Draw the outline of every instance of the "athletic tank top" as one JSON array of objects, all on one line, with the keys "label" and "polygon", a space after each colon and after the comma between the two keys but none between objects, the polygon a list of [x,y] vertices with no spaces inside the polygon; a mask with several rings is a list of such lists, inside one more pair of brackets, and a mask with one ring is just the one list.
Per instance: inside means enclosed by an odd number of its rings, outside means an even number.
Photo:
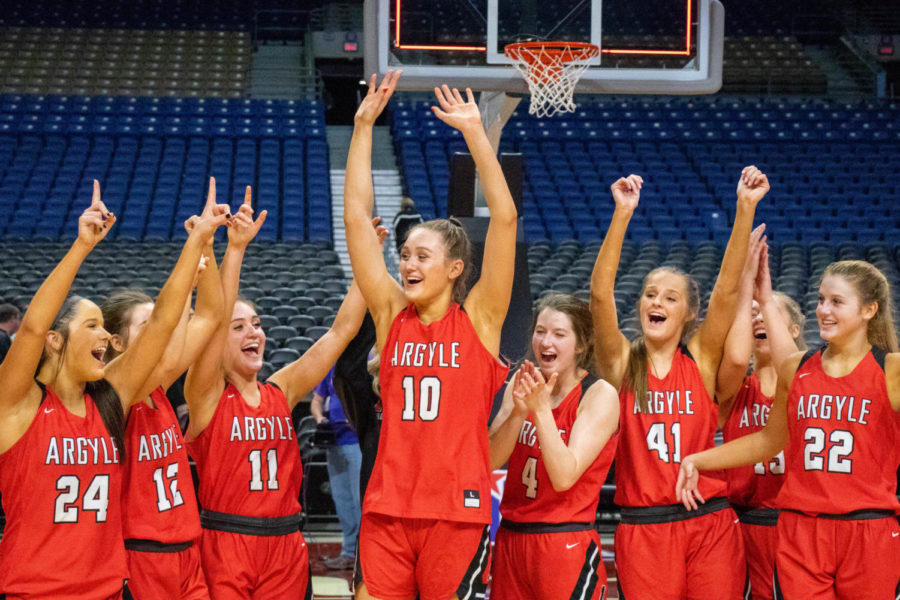
[{"label": "athletic tank top", "polygon": [[893,410],[888,397],[884,369],[884,351],[874,347],[847,376],[834,378],[827,375],[822,366],[822,349],[809,352],[801,363],[792,382],[787,403],[789,439],[785,449],[786,469],[785,482],[777,498],[780,507],[809,514],[841,514],[863,509],[887,509],[900,512],[896,491],[896,475],[900,458],[900,414]]},{"label": "athletic tank top", "polygon": [[383,419],[375,465],[365,495],[363,512],[402,517],[489,523],[491,519],[491,486],[488,445],[488,420],[494,396],[503,383],[508,369],[481,344],[468,315],[454,302],[441,319],[428,325],[421,324],[413,304],[401,311],[393,321],[381,356],[380,383],[382,393]]},{"label": "athletic tank top", "polygon": [[194,439],[187,439],[189,452],[196,462],[199,476],[199,500],[204,509],[219,512],[252,517],[284,517],[300,513],[299,495],[302,477],[302,470],[299,449],[292,423],[288,403],[283,392],[273,384],[258,384],[260,392],[260,403],[258,407],[250,407],[233,384],[227,383],[212,419],[205,429]]},{"label": "athletic tank top", "polygon": [[176,416],[162,387],[150,393],[155,409],[142,402],[130,408],[126,429],[125,441],[127,453],[123,470],[125,483],[123,496],[124,514],[123,530],[125,539],[151,540],[169,544],[194,540],[200,536],[200,521],[186,447]]},{"label": "athletic tank top", "polygon": [[[770,460],[746,466],[733,468],[725,470],[728,487],[728,497],[731,503],[744,507],[765,508],[776,508],[775,499],[784,481],[784,455],[783,450]],[[758,375],[754,372],[746,377],[734,401],[730,416],[722,429],[725,442],[762,430],[768,420],[773,398],[763,395]]]},{"label": "athletic tank top", "polygon": [[[615,502],[621,506],[654,506],[681,503],[674,491],[682,457],[713,447],[718,421],[717,408],[709,398],[697,365],[685,346],[680,346],[674,355],[669,373],[662,379],[655,377],[648,367],[648,414],[641,413],[632,389],[623,384],[620,390],[620,436],[615,473],[616,477]],[[726,495],[726,485],[721,470],[700,474],[698,489],[705,499]]]},{"label": "athletic tank top", "polygon": [[[605,480],[616,451],[618,433],[614,434],[592,463],[570,489],[560,492],[554,490],[544,463],[533,418],[530,414],[523,424],[508,464],[507,477],[500,509],[502,518],[521,523],[594,523],[601,488]],[[568,444],[581,400],[588,389],[598,379],[587,374],[567,395],[553,411],[553,416],[564,443]]]},{"label": "athletic tank top", "polygon": [[35,598],[97,599],[109,597],[122,589],[127,570],[122,534],[121,501],[121,469],[118,463],[119,455],[95,405],[89,395],[84,396],[86,414],[83,418],[70,413],[49,386],[34,420],[23,436],[0,457],[0,492],[7,521],[0,547],[0,593]]}]

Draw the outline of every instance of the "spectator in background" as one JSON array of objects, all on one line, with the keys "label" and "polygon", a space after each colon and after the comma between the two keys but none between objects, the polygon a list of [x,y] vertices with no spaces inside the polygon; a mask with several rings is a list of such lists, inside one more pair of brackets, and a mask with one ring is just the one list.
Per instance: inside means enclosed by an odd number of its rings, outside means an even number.
[{"label": "spectator in background", "polygon": [[14,304],[5,303],[7,304],[0,304],[0,363],[4,359],[10,347],[12,339],[21,324],[22,313]]},{"label": "spectator in background", "polygon": [[361,503],[359,485],[361,453],[357,436],[350,426],[334,387],[334,367],[325,378],[314,390],[310,411],[318,424],[329,423],[333,431],[335,440],[334,445],[326,450],[327,467],[332,494],[343,536],[341,553],[334,557],[325,557],[323,561],[327,568],[334,570],[352,570],[355,564],[357,538],[359,531],[361,515]]},{"label": "spectator in background", "polygon": [[415,209],[414,201],[409,197],[404,196],[401,201],[400,210],[393,219],[394,239],[398,254],[411,228],[418,224],[423,223],[423,218]]}]

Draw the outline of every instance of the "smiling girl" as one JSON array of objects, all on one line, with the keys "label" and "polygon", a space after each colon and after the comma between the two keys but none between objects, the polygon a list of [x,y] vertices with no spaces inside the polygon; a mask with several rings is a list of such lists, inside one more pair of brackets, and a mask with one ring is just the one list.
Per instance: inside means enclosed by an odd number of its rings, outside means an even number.
[{"label": "smiling girl", "polygon": [[570,598],[605,599],[607,587],[599,534],[594,527],[597,500],[615,454],[619,414],[618,396],[613,386],[589,374],[593,358],[592,323],[587,304],[570,295],[550,294],[537,303],[532,338],[532,351],[537,367],[527,360],[507,388],[501,408],[490,430],[491,468],[498,468],[509,461],[507,482],[500,507],[502,521],[497,534],[490,597],[497,600]]},{"label": "smiling girl", "polygon": [[121,495],[124,417],[131,405],[142,400],[141,388],[156,365],[182,313],[204,246],[227,217],[221,208],[208,206],[189,238],[140,335],[123,354],[107,365],[103,360],[110,342],[99,307],[85,298],[65,296],[81,264],[96,244],[103,239],[116,219],[100,200],[99,185],[95,180],[92,204],[80,217],[77,240],[35,294],[0,371],[4,388],[0,400],[0,483],[7,523],[0,549],[0,592],[10,598],[120,598],[126,573],[125,552],[122,538]]},{"label": "smiling girl", "polygon": [[699,470],[727,468],[766,461],[784,449],[785,480],[776,500],[781,510],[777,526],[776,585],[786,598],[894,598],[900,585],[900,527],[895,516],[900,512],[896,491],[896,473],[900,459],[900,363],[890,287],[884,275],[874,265],[861,261],[843,261],[830,264],[821,277],[816,315],[824,347],[805,352],[796,349],[771,288],[767,266],[761,266],[757,293],[778,378],[776,397],[765,429],[719,447],[684,458],[676,491],[692,510],[706,497],[697,485]]},{"label": "smiling girl", "polygon": [[507,367],[498,359],[501,329],[509,304],[513,281],[517,213],[500,166],[484,131],[479,112],[469,89],[465,101],[457,90],[434,88],[439,106],[431,108],[436,116],[462,133],[478,169],[490,215],[480,279],[467,295],[466,289],[471,260],[469,239],[459,223],[441,218],[412,228],[400,253],[401,286],[390,276],[368,222],[373,206],[371,155],[373,125],[393,92],[399,73],[389,73],[379,87],[373,75],[368,93],[357,111],[347,166],[344,215],[352,268],[375,322],[377,350],[381,353],[380,382],[383,406],[383,422],[375,466],[365,494],[360,539],[362,583],[357,589],[357,598],[412,599],[418,592],[423,600],[470,597],[485,591],[490,542],[488,525],[491,517],[488,423],[493,398],[507,374]]},{"label": "smiling girl", "polygon": [[638,306],[642,335],[630,343],[619,330],[614,295],[614,283],[625,232],[639,198],[642,179],[635,175],[617,180],[611,188],[615,202],[614,214],[595,265],[591,283],[591,311],[593,315],[595,352],[598,374],[618,388],[620,401],[620,437],[616,468],[616,503],[622,507],[622,521],[616,531],[615,546],[620,595],[631,598],[680,598],[739,599],[745,582],[742,543],[735,516],[725,497],[726,485],[720,478],[704,477],[701,483],[707,496],[715,498],[701,515],[686,511],[673,492],[681,456],[697,449],[712,447],[717,424],[717,410],[712,400],[725,338],[733,319],[756,206],[769,189],[766,176],[753,167],[744,168],[737,189],[737,208],[732,232],[702,325],[694,332],[700,309],[698,284],[687,274],[667,266],[654,269],[645,277]]}]

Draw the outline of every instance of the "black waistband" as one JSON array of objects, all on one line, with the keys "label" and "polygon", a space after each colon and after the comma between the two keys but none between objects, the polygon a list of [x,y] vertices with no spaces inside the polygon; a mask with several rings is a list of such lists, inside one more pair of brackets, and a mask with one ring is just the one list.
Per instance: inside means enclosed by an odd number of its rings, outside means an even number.
[{"label": "black waistband", "polygon": [[127,550],[157,553],[177,553],[189,549],[193,543],[192,541],[177,543],[162,543],[154,540],[134,539],[125,539],[124,543]]},{"label": "black waistband", "polygon": [[797,510],[787,509],[783,509],[791,512],[814,518],[820,518],[834,520],[844,520],[848,521],[857,520],[870,520],[895,517],[896,512],[889,509],[863,509],[841,514],[836,514],[820,513],[813,516]]},{"label": "black waistband", "polygon": [[689,511],[682,504],[642,507],[621,507],[621,522],[628,524],[652,524],[676,522],[703,516],[711,513],[730,508],[727,498],[723,497],[714,497],[698,505],[698,509]]},{"label": "black waistband", "polygon": [[251,517],[218,512],[203,509],[200,516],[202,528],[248,535],[263,536],[278,536],[291,534],[299,531],[301,522],[301,513],[275,518]]},{"label": "black waistband", "polygon": [[777,509],[753,507],[747,507],[736,505],[732,505],[738,516],[739,520],[743,523],[762,526],[776,526],[780,511]]},{"label": "black waistband", "polygon": [[587,531],[593,529],[593,523],[565,522],[567,523],[544,523],[538,522],[524,523],[511,521],[506,519],[501,519],[500,527],[516,532],[530,534],[547,533],[574,532]]}]

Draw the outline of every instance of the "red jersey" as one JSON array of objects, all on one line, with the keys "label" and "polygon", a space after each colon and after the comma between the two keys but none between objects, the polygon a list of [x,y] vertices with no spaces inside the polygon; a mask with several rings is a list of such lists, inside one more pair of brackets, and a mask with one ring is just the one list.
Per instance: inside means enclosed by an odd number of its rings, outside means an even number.
[{"label": "red jersey", "polygon": [[150,393],[155,408],[141,402],[130,409],[125,433],[126,454],[123,501],[124,509],[123,530],[125,539],[151,540],[171,544],[198,539],[201,531],[197,505],[186,448],[176,416],[162,387]]},{"label": "red jersey", "polygon": [[196,438],[187,440],[188,450],[196,461],[199,477],[199,500],[204,509],[229,514],[253,517],[283,517],[300,513],[299,499],[302,471],[299,449],[291,419],[291,413],[284,393],[275,385],[258,383],[260,394],[260,405],[254,408],[247,403],[233,384],[227,383],[211,421]]},{"label": "red jersey", "polygon": [[789,431],[789,440],[785,448],[787,471],[777,502],[780,507],[800,511],[811,516],[819,514],[840,514],[865,509],[887,509],[900,512],[896,491],[896,475],[900,458],[900,414],[892,408],[887,393],[883,350],[874,347],[850,373],[842,377],[830,377],[824,371],[821,358],[822,349],[809,352],[801,363],[792,382],[787,403]]},{"label": "red jersey", "polygon": [[[508,477],[500,507],[502,518],[521,523],[594,523],[600,492],[615,454],[617,443],[617,433],[609,440],[593,462],[569,490],[558,492],[553,489],[543,461],[533,418],[530,414],[523,424],[508,464]],[[553,411],[554,419],[564,443],[568,443],[582,397],[597,379],[588,375],[579,382]]]},{"label": "red jersey", "polygon": [[86,415],[82,418],[71,413],[48,386],[34,420],[23,436],[0,457],[0,491],[7,520],[0,548],[0,593],[18,597],[84,599],[106,598],[121,591],[127,574],[121,515],[121,471],[117,449],[89,395],[84,396]]},{"label": "red jersey", "polygon": [[[776,508],[775,499],[784,481],[784,455],[783,451],[768,461],[745,466],[727,469],[725,473],[728,484],[728,497],[732,504],[745,507],[764,508]],[[773,398],[763,394],[758,375],[754,372],[746,377],[734,400],[730,415],[722,430],[725,442],[762,430],[767,422]]]},{"label": "red jersey", "polygon": [[468,316],[455,302],[441,319],[428,325],[421,324],[413,304],[401,311],[393,321],[381,356],[380,383],[382,392],[383,420],[375,466],[365,494],[363,512],[410,518],[437,519],[489,524],[491,517],[491,485],[488,444],[488,420],[494,396],[503,383],[508,369],[481,344]]},{"label": "red jersey", "polygon": [[[634,396],[634,390],[623,385],[620,390],[620,437],[616,468],[616,487],[615,502],[621,506],[654,506],[681,503],[675,494],[675,485],[682,457],[713,447],[718,420],[717,408],[708,395],[697,365],[685,346],[680,346],[674,355],[669,373],[662,379],[655,377],[648,367],[648,414],[642,414]],[[726,485],[720,472],[705,472],[700,475],[698,489],[705,499],[725,495]]]}]

